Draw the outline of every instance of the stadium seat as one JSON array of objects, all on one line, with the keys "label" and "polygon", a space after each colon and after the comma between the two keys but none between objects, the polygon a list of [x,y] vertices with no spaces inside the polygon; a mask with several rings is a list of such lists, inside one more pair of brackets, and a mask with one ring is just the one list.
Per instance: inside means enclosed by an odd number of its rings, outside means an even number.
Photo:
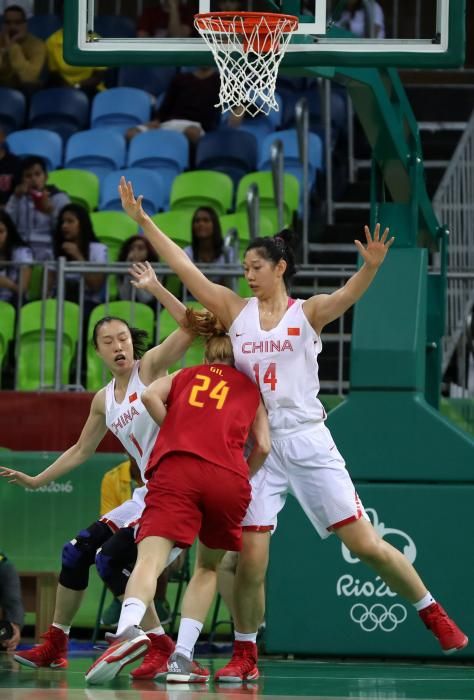
[{"label": "stadium seat", "polygon": [[99,211],[91,213],[91,219],[95,234],[99,241],[107,246],[109,251],[109,261],[113,262],[118,259],[118,254],[123,243],[129,238],[138,234],[139,227],[135,221],[134,221],[122,211]]},{"label": "stadium seat", "polygon": [[14,336],[15,318],[16,310],[14,306],[4,301],[0,301],[0,316],[1,320],[0,327],[0,385],[1,387],[2,370],[5,359],[7,355],[8,347]]},{"label": "stadium seat", "polygon": [[45,128],[58,133],[65,142],[72,134],[87,127],[89,116],[89,99],[85,93],[70,87],[59,87],[40,90],[32,95],[30,106],[28,128]]},{"label": "stadium seat", "polygon": [[91,114],[91,128],[99,128],[104,127],[117,130],[123,133],[129,128],[150,120],[152,102],[149,94],[142,90],[126,87],[118,87],[109,89],[96,95],[93,100]]},{"label": "stadium seat", "polygon": [[[245,116],[240,123],[238,127],[232,127],[241,132],[247,132],[253,134],[259,141],[272,132],[281,127],[283,108],[283,102],[281,96],[275,92],[275,98],[278,105],[278,110],[271,110],[268,115],[260,114],[254,117],[250,116]],[[226,128],[229,114],[225,114],[221,122],[221,126]]]},{"label": "stadium seat", "polygon": [[63,142],[60,136],[56,132],[43,129],[27,129],[13,132],[8,135],[7,140],[8,145],[11,151],[15,154],[23,157],[33,155],[44,158],[48,170],[54,170],[62,165]]},{"label": "stadium seat", "polygon": [[[55,381],[56,321],[57,304],[55,299],[49,299],[44,302],[44,310],[42,310],[43,301],[33,301],[23,306],[20,311],[20,331],[18,366],[18,379],[16,388],[20,390],[35,390],[39,388],[53,388]],[[79,306],[71,302],[64,301],[63,333],[61,345],[62,353],[62,364],[61,385],[68,386],[72,362],[74,358],[78,336],[79,312]],[[44,315],[44,346],[41,350],[42,327],[43,313]],[[44,361],[43,370],[43,382],[41,382],[41,361],[42,357]]]},{"label": "stadium seat", "polygon": [[105,38],[132,38],[136,36],[136,23],[131,17],[116,15],[99,15],[94,18],[94,29],[96,33]]},{"label": "stadium seat", "polygon": [[173,182],[170,199],[170,209],[175,210],[190,210],[194,212],[198,207],[203,206],[213,207],[219,216],[226,213],[232,208],[233,192],[233,183],[231,178],[227,175],[209,170],[196,170],[178,175]]},{"label": "stadium seat", "polygon": [[253,134],[241,131],[240,129],[228,128],[205,134],[198,142],[196,153],[196,168],[222,172],[230,176],[235,186],[244,175],[255,170],[257,166],[257,139]]},{"label": "stadium seat", "polygon": [[143,195],[143,208],[150,215],[154,214],[164,207],[165,201],[165,189],[163,180],[159,174],[153,171],[141,168],[130,168],[124,170],[112,172],[106,175],[101,183],[100,204],[99,208],[102,210],[109,210],[122,211],[122,206],[118,191],[118,185],[121,177],[124,176],[127,181],[131,181],[136,195]]},{"label": "stadium seat", "polygon": [[84,207],[89,211],[96,209],[99,201],[99,181],[97,177],[94,173],[78,169],[63,169],[50,172],[48,176],[48,184],[54,185],[68,194],[72,202],[79,204]]},{"label": "stadium seat", "polygon": [[[183,367],[187,367],[203,363],[204,343],[202,338],[197,337],[193,342],[186,352],[184,358],[170,367],[169,372],[175,371]],[[159,337],[160,343],[179,327],[167,309],[162,309],[159,316]],[[196,309],[203,309],[202,305],[196,301],[188,301],[184,304],[188,307]]]},{"label": "stadium seat", "polygon": [[112,377],[97,354],[91,342],[94,326],[100,319],[106,316],[112,316],[120,318],[126,321],[132,326],[147,331],[150,345],[154,345],[155,312],[150,307],[144,304],[125,301],[112,301],[107,304],[102,304],[95,307],[90,316],[88,325],[87,362],[87,378],[86,383],[88,391],[96,391],[105,385]]},{"label": "stadium seat", "polygon": [[136,167],[150,169],[157,171],[163,179],[166,193],[165,208],[168,204],[170,192],[174,178],[189,167],[189,141],[182,133],[166,130],[152,130],[136,135],[130,143],[127,160],[127,168]]},{"label": "stadium seat", "polygon": [[43,40],[47,39],[55,32],[62,27],[62,20],[60,16],[56,14],[35,14],[28,19],[28,32]]},{"label": "stadium seat", "polygon": [[145,91],[154,96],[158,96],[164,93],[177,72],[175,67],[161,66],[129,65],[131,66],[121,66],[118,71],[118,76],[117,80],[118,86],[125,87],[133,87]]},{"label": "stadium seat", "polygon": [[[247,213],[246,210],[235,213],[226,215],[219,217],[222,231],[224,236],[231,230],[235,229],[238,234],[240,254],[242,254],[250,240],[250,233]],[[271,236],[276,233],[276,229],[270,216],[264,211],[259,218],[259,226],[258,237]]]},{"label": "stadium seat", "polygon": [[[268,216],[276,210],[276,202],[273,184],[272,172],[254,172],[243,177],[238,186],[236,198],[236,212],[245,211],[247,190],[252,183],[258,185],[260,208],[261,212]],[[293,174],[284,173],[284,226],[291,226],[294,213],[298,210],[300,193],[300,187],[297,179]]]},{"label": "stadium seat", "polygon": [[26,110],[26,101],[23,93],[17,90],[5,87],[0,87],[0,126],[6,134],[20,129],[24,126]]},{"label": "stadium seat", "polygon": [[85,169],[93,173],[100,179],[110,172],[118,169],[124,166],[126,154],[126,143],[122,134],[105,128],[82,131],[71,136],[66,146],[64,162],[65,168]]},{"label": "stadium seat", "polygon": [[154,215],[152,219],[160,229],[180,246],[183,247],[191,244],[192,234],[192,225],[193,211],[189,210],[177,210],[164,212]]}]

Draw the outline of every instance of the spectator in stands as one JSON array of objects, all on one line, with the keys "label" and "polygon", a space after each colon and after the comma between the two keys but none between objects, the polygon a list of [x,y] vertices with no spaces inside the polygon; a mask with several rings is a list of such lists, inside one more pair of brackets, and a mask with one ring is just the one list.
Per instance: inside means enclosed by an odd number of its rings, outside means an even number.
[{"label": "spectator in stands", "polygon": [[191,144],[195,144],[204,133],[217,127],[220,115],[215,106],[218,100],[220,81],[219,76],[215,68],[209,67],[198,67],[191,71],[179,73],[174,77],[167,90],[163,101],[150,122],[129,129],[126,133],[126,138],[130,139],[140,132],[159,128],[179,131],[186,135]]},{"label": "spectator in stands", "polygon": [[[226,245],[223,238],[219,219],[215,211],[212,207],[203,206],[197,209],[194,213],[192,221],[192,240],[191,245],[184,248],[184,251],[193,262],[207,264],[212,263],[218,265],[235,262],[234,249]],[[218,275],[208,277],[213,281],[230,287],[230,277],[221,277]]]},{"label": "spectator in stands", "polygon": [[[28,19],[33,15],[34,11],[34,0],[18,0],[14,4],[23,8]],[[4,14],[6,8],[12,4],[11,0],[0,0],[0,15]]]},{"label": "spectator in stands", "polygon": [[[123,244],[119,252],[118,259],[119,262],[127,262],[134,263],[147,261],[154,264],[160,260],[149,242],[143,235],[135,235],[127,239]],[[119,281],[119,296],[121,300],[131,300],[133,288],[131,284],[132,277],[129,275],[123,275]],[[155,302],[155,297],[144,289],[135,288],[135,299],[139,302],[149,304]]]},{"label": "spectator in stands", "polygon": [[20,158],[10,152],[3,129],[0,126],[0,210],[4,207],[13,191],[14,183],[18,178],[20,166]]},{"label": "spectator in stands", "polygon": [[194,32],[194,15],[198,10],[198,4],[189,0],[161,0],[153,7],[149,7],[145,9],[138,22],[137,37],[170,37],[183,38],[190,37]]},{"label": "spectator in stands", "polygon": [[6,205],[5,209],[11,217],[24,241],[32,248],[34,259],[40,261],[53,259],[53,234],[60,210],[70,201],[68,195],[51,185],[47,185],[47,172],[45,162],[40,156],[30,156],[21,161],[20,172],[20,182],[15,188]]},{"label": "spectator in stands", "polygon": [[1,551],[0,554],[0,647],[12,653],[15,650],[20,640],[21,631],[24,621],[24,610],[21,595],[21,589],[19,577],[13,565]]},{"label": "spectator in stands", "polygon": [[0,301],[14,302],[17,294],[26,292],[31,276],[31,267],[22,267],[22,268],[2,266],[2,262],[31,263],[33,259],[32,251],[22,240],[10,216],[5,211],[0,211]]},{"label": "spectator in stands", "polygon": [[40,86],[41,74],[45,64],[46,56],[46,46],[44,42],[28,32],[27,17],[24,9],[20,5],[9,4],[4,13],[0,38],[0,85],[19,89],[29,94]]},{"label": "spectator in stands", "polygon": [[361,0],[347,0],[346,8],[337,22],[338,25],[350,31],[358,37],[364,37],[385,38],[385,26],[383,10],[379,3],[374,0],[368,0],[368,2]]},{"label": "spectator in stands", "polygon": [[[68,261],[106,263],[108,259],[107,246],[97,241],[89,214],[85,208],[77,204],[69,203],[60,210],[53,241],[54,255],[56,259],[63,255]],[[93,307],[103,301],[103,292],[105,277],[104,273],[91,272],[84,274],[85,291],[84,295],[85,307],[85,316],[88,316]],[[79,299],[79,286],[81,275],[77,273],[68,272],[66,276],[66,291],[65,298],[76,303]]]}]

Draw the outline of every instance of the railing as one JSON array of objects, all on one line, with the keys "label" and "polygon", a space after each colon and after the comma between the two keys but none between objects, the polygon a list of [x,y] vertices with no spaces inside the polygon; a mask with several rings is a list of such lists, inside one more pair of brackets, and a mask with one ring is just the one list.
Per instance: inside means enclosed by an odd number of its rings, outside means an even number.
[{"label": "railing", "polygon": [[466,129],[458,144],[451,161],[434,197],[433,204],[439,220],[449,229],[448,291],[446,332],[444,342],[443,371],[447,367],[465,329],[467,317],[471,313],[474,302],[474,126],[474,112]]}]

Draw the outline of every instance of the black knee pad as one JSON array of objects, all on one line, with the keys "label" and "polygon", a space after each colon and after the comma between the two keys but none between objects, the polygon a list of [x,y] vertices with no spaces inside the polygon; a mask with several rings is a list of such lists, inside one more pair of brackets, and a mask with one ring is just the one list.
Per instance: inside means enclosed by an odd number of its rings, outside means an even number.
[{"label": "black knee pad", "polygon": [[128,579],[136,561],[137,553],[137,549],[134,538],[134,529],[130,527],[121,529],[112,536],[96,553],[96,567],[100,577],[104,581],[115,597],[121,596],[125,591]]},{"label": "black knee pad", "polygon": [[83,590],[87,588],[89,577],[89,568],[94,562],[97,549],[101,547],[113,534],[109,526],[102,522],[97,521],[84,530],[81,530],[76,537],[64,545],[62,553],[62,567],[59,578],[61,585],[73,590]]}]

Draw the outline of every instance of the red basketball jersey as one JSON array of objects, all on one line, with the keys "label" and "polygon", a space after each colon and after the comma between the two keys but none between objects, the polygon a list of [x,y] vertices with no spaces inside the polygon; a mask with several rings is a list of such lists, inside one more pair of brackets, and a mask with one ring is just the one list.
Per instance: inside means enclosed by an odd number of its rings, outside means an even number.
[{"label": "red basketball jersey", "polygon": [[167,415],[162,425],[148,464],[148,477],[151,469],[156,467],[166,454],[179,452],[190,453],[203,459],[248,477],[248,466],[243,454],[244,447],[258,408],[260,399],[258,388],[248,377],[231,366],[222,364],[196,366],[182,370],[173,380],[171,389],[167,402]]}]

